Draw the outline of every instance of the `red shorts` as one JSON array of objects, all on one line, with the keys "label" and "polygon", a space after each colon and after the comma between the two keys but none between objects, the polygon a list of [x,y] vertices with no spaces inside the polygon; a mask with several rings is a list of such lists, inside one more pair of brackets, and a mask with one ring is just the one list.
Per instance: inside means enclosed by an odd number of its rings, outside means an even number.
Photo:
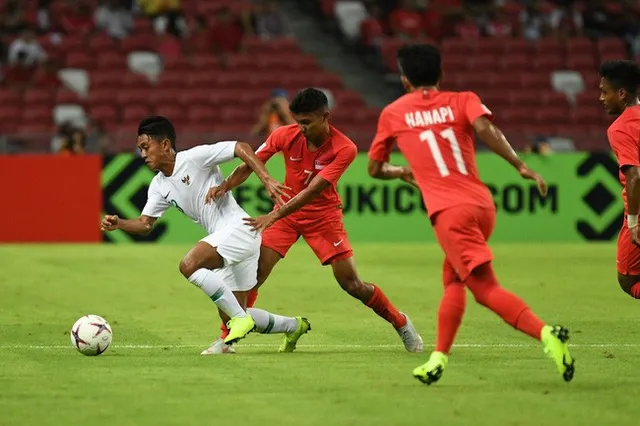
[{"label": "red shorts", "polygon": [[640,275],[640,248],[632,242],[631,236],[625,220],[625,222],[618,236],[617,249],[617,258],[616,260],[618,273],[625,275]]},{"label": "red shorts", "polygon": [[323,265],[354,256],[342,220],[342,214],[318,219],[314,221],[305,220],[304,225],[289,216],[277,221],[262,234],[262,245],[275,251],[284,257],[292,245],[302,236]]},{"label": "red shorts", "polygon": [[473,270],[477,267],[492,260],[493,256],[488,244],[488,240],[492,233],[495,223],[496,213],[494,209],[467,204],[452,207],[435,214],[432,220],[436,237],[445,254],[445,268],[449,263],[461,281],[465,281]]}]

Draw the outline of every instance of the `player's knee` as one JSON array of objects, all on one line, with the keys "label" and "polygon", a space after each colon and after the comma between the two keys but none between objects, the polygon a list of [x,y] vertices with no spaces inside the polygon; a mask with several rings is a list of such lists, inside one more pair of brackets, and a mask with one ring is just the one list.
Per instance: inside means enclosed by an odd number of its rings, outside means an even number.
[{"label": "player's knee", "polygon": [[180,273],[187,279],[193,275],[200,267],[199,263],[189,255],[181,260],[179,267]]}]

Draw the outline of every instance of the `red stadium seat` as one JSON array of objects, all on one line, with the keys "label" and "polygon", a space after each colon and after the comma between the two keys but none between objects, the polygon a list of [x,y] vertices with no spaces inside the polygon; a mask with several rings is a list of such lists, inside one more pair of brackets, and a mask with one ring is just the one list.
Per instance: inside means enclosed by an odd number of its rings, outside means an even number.
[{"label": "red stadium seat", "polygon": [[22,116],[22,112],[19,105],[14,105],[3,103],[3,105],[0,105],[0,125],[6,122],[11,122],[16,123],[20,121]]},{"label": "red stadium seat", "polygon": [[570,112],[568,106],[556,106],[550,105],[543,108],[537,109],[534,113],[535,120],[538,124],[553,125],[559,124],[563,124],[570,120]]},{"label": "red stadium seat", "polygon": [[105,70],[103,69],[115,70],[115,72],[119,72],[127,68],[127,57],[121,53],[111,52],[106,52],[97,56],[97,65],[100,69]]},{"label": "red stadium seat", "polygon": [[122,39],[120,44],[121,50],[125,52],[140,51],[155,51],[156,46],[157,42],[156,38],[150,34],[134,34],[129,37]]},{"label": "red stadium seat", "polygon": [[24,104],[30,107],[34,105],[52,106],[54,102],[54,94],[51,90],[46,90],[30,89],[24,93],[23,98]]},{"label": "red stadium seat", "polygon": [[593,124],[602,123],[604,114],[603,109],[600,105],[594,104],[590,104],[588,105],[580,105],[575,108],[572,113],[570,117],[571,121],[576,124]]},{"label": "red stadium seat", "polygon": [[122,84],[122,73],[115,73],[109,70],[96,70],[90,73],[90,82],[91,90],[113,88],[111,89],[117,90]]},{"label": "red stadium seat", "polygon": [[50,106],[38,106],[34,105],[34,106],[27,108],[22,109],[22,123],[27,124],[36,123],[49,124],[53,123],[52,111]]},{"label": "red stadium seat", "polygon": [[149,90],[141,89],[136,90],[123,90],[117,93],[117,101],[120,106],[125,107],[131,105],[141,105],[148,106],[151,102]]},{"label": "red stadium seat", "polygon": [[105,105],[98,105],[89,109],[89,115],[93,120],[98,121],[104,123],[113,123],[117,122],[119,118],[118,113],[113,106]]},{"label": "red stadium seat", "polygon": [[551,83],[549,74],[543,73],[534,73],[521,74],[521,82],[522,86],[531,89],[547,89],[547,90],[551,88]]},{"label": "red stadium seat", "polygon": [[19,92],[15,90],[7,89],[0,87],[0,98],[1,102],[0,105],[18,105],[22,104],[22,96]]},{"label": "red stadium seat", "polygon": [[600,58],[604,55],[616,56],[620,59],[627,57],[627,50],[625,45],[622,39],[618,38],[605,38],[597,40],[596,45]]},{"label": "red stadium seat", "polygon": [[482,38],[477,41],[476,50],[476,54],[481,55],[485,55],[494,57],[498,57],[502,56],[505,50],[505,43],[502,39],[498,38]]},{"label": "red stadium seat", "polygon": [[564,55],[565,51],[563,46],[560,41],[554,38],[548,38],[546,39],[542,39],[533,44],[533,48],[535,56],[544,55],[555,55],[560,56]]},{"label": "red stadium seat", "polygon": [[89,70],[96,68],[99,64],[96,63],[96,59],[91,55],[81,51],[76,52],[69,52],[66,57],[66,68],[73,68]]},{"label": "red stadium seat", "polygon": [[471,55],[475,53],[476,47],[475,43],[467,40],[451,39],[445,39],[442,43],[442,48],[443,56],[454,54]]},{"label": "red stadium seat", "polygon": [[558,53],[550,53],[548,54],[541,52],[532,58],[531,64],[533,69],[534,69],[538,72],[547,73],[564,68],[564,56]]},{"label": "red stadium seat", "polygon": [[504,56],[500,61],[501,66],[506,69],[510,71],[516,72],[520,72],[523,70],[527,70],[531,69],[531,59],[529,55],[525,54],[520,54],[513,53]]},{"label": "red stadium seat", "polygon": [[570,55],[581,54],[585,55],[590,54],[592,55],[594,51],[594,47],[593,43],[590,39],[586,38],[573,38],[566,40],[565,45],[566,53]]},{"label": "red stadium seat", "polygon": [[198,106],[213,106],[212,95],[211,91],[194,88],[191,89],[185,90],[180,92],[179,99],[179,103],[185,107]]},{"label": "red stadium seat", "polygon": [[66,89],[61,89],[56,92],[54,103],[57,104],[80,104],[83,102],[77,93]]},{"label": "red stadium seat", "polygon": [[521,54],[530,55],[534,50],[534,44],[526,39],[518,38],[511,39],[504,40],[505,46],[505,54]]},{"label": "red stadium seat", "polygon": [[524,105],[539,106],[541,103],[541,99],[540,90],[535,89],[529,90],[525,88],[525,89],[520,90],[509,93],[509,100],[510,104],[516,106],[520,105]]},{"label": "red stadium seat", "polygon": [[104,34],[98,34],[89,39],[87,44],[89,49],[92,53],[98,54],[102,53],[106,51],[117,51],[119,47],[117,42],[112,38]]},{"label": "red stadium seat", "polygon": [[106,90],[99,89],[89,91],[88,104],[90,108],[100,105],[116,105],[119,92],[113,90],[105,89]]},{"label": "red stadium seat", "polygon": [[127,89],[143,89],[141,88],[150,89],[152,84],[148,77],[142,74],[131,72],[127,72],[121,75],[122,83]]},{"label": "red stadium seat", "polygon": [[592,53],[580,54],[572,54],[570,53],[566,60],[566,68],[571,70],[584,71],[585,73],[597,71],[597,67],[594,55]]},{"label": "red stadium seat", "polygon": [[156,115],[163,116],[175,123],[185,121],[188,116],[187,111],[182,106],[175,104],[161,104],[156,106],[153,113]]},{"label": "red stadium seat", "polygon": [[215,107],[211,106],[193,106],[188,109],[188,117],[189,123],[202,124],[217,122],[215,121],[219,118],[218,111]]},{"label": "red stadium seat", "polygon": [[151,102],[156,105],[161,104],[172,104],[181,105],[180,97],[182,93],[182,89],[167,88],[163,86],[157,86],[150,94]]}]

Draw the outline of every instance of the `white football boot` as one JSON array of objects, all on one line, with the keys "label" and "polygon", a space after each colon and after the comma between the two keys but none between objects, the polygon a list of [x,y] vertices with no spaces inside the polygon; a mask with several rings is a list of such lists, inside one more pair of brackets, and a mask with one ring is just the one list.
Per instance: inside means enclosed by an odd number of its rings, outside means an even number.
[{"label": "white football boot", "polygon": [[234,348],[230,345],[224,343],[223,339],[218,339],[212,343],[210,347],[201,352],[201,355],[209,355],[228,354],[232,354],[236,352]]},{"label": "white football boot", "polygon": [[423,341],[421,337],[418,333],[410,318],[405,314],[401,312],[401,314],[405,317],[407,321],[406,325],[396,330],[398,334],[401,338],[405,347],[408,352],[423,352]]}]

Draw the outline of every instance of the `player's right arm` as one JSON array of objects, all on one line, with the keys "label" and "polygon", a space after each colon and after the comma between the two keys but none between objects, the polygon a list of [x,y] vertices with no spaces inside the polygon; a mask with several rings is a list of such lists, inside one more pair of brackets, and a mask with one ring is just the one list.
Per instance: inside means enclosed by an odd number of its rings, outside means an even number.
[{"label": "player's right arm", "polygon": [[379,119],[377,131],[368,154],[369,158],[368,171],[369,175],[374,178],[384,180],[401,179],[417,187],[418,186],[411,172],[410,168],[403,166],[398,166],[389,164],[392,147],[395,142],[395,137],[391,129],[390,120],[390,116],[386,108],[382,112]]},{"label": "player's right arm", "polygon": [[[232,171],[221,185],[210,190],[207,196],[207,201],[217,199],[240,185],[246,181],[253,171],[249,165],[243,162]],[[261,162],[265,164],[276,153],[281,150],[279,143],[278,131],[271,134],[265,143],[264,143],[256,150],[255,154]]]},{"label": "player's right arm", "polygon": [[626,132],[620,129],[610,129],[607,134],[610,144],[619,163],[620,169],[625,176],[625,190],[627,197],[627,226],[631,229],[631,233],[633,240],[636,244],[640,244],[640,239],[638,235],[638,215],[640,208],[640,141],[636,140]]},{"label": "player's right arm", "polygon": [[124,219],[120,218],[116,215],[105,215],[101,222],[100,228],[102,232],[113,231],[119,229],[131,234],[145,235],[152,231],[153,226],[157,219],[157,218],[146,216],[143,215],[135,219]]},{"label": "player's right arm", "polygon": [[541,176],[532,170],[521,160],[500,129],[489,119],[491,112],[481,102],[478,96],[470,92],[467,99],[464,109],[467,120],[469,121],[479,137],[487,146],[487,147],[507,161],[516,169],[523,178],[536,181],[540,193],[544,196],[547,192],[547,185]]},{"label": "player's right arm", "polygon": [[151,232],[153,226],[157,220],[172,204],[160,194],[156,187],[156,180],[154,179],[149,186],[147,202],[139,218],[131,219],[124,219],[120,218],[116,215],[107,215],[101,220],[100,228],[102,232],[107,232],[114,231],[119,229],[131,234],[146,235]]}]

